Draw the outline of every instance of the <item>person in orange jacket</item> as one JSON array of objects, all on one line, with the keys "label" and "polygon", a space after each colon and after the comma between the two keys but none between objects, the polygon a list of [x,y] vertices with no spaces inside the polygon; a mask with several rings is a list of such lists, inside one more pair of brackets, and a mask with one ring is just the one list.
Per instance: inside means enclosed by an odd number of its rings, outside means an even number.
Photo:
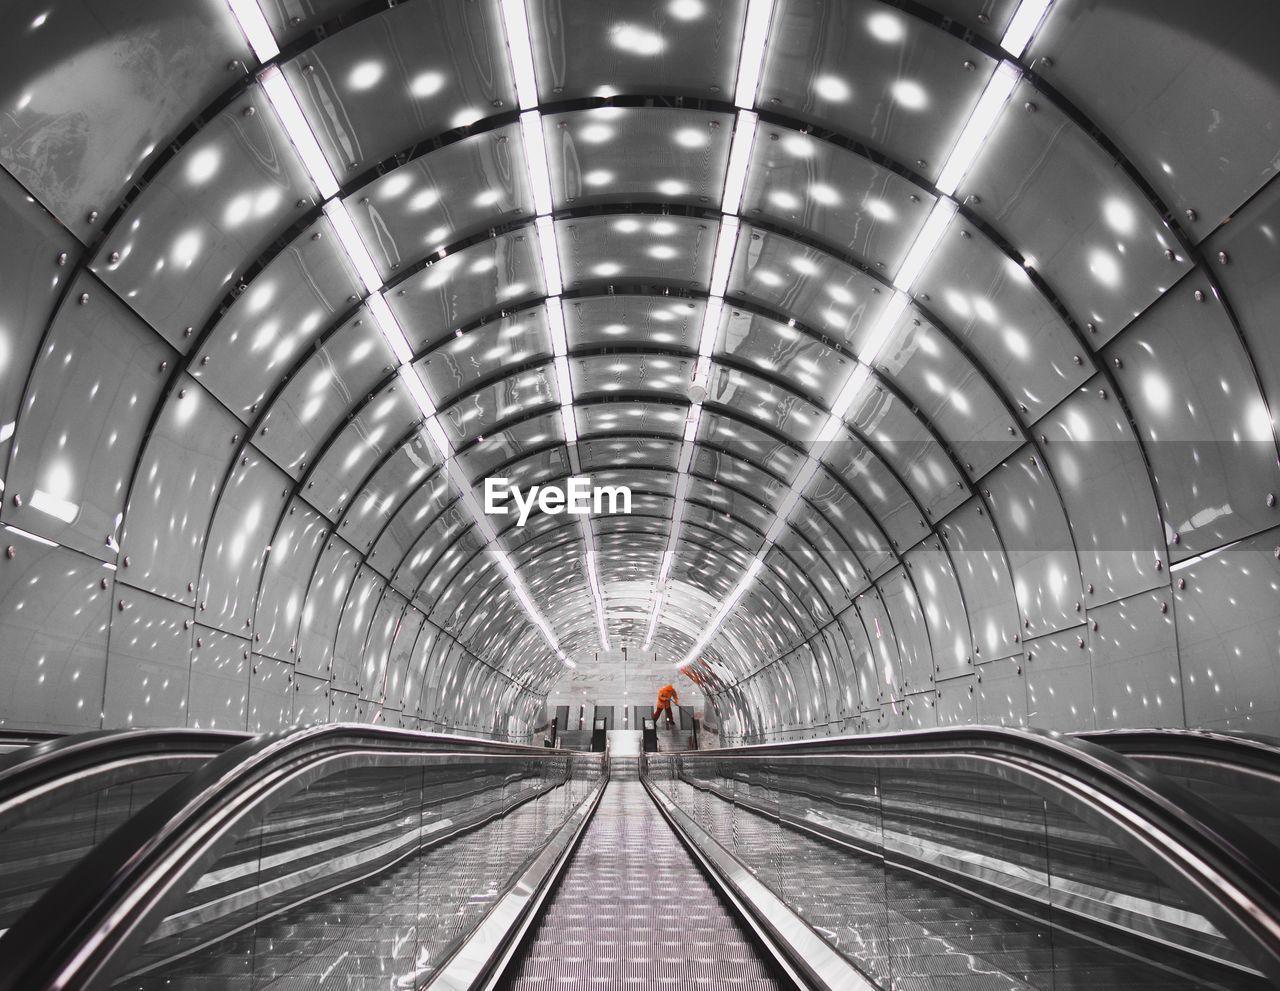
[{"label": "person in orange jacket", "polygon": [[674,728],[675,722],[671,707],[673,703],[679,704],[678,692],[672,684],[668,684],[659,689],[657,697],[657,705],[652,716],[656,727],[661,713],[665,713],[666,721],[668,726]]}]

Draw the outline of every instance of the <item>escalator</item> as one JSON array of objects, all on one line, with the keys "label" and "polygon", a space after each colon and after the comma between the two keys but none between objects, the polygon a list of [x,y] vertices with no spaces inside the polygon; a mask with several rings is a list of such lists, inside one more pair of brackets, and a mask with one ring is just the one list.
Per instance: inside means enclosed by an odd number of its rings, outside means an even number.
[{"label": "escalator", "polygon": [[[1273,879],[1275,849],[1258,832],[1149,766],[1145,756],[1193,742],[1144,741],[1099,742],[984,728],[643,756],[629,775],[623,759],[370,727],[325,726],[244,741],[184,777],[100,842],[0,937],[0,989],[399,989],[672,986],[763,988],[794,986],[864,989],[1253,989],[1280,984],[1280,893]],[[1213,742],[1219,769],[1235,765],[1262,790],[1276,751],[1226,738]]]}]

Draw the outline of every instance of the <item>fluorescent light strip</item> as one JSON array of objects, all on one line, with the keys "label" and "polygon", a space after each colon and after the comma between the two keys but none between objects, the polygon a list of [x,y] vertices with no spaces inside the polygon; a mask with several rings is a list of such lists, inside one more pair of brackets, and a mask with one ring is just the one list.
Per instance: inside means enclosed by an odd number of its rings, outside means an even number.
[{"label": "fluorescent light strip", "polygon": [[450,460],[454,452],[453,445],[437,416],[427,417],[425,429],[440,453],[442,461]]},{"label": "fluorescent light strip", "polygon": [[726,292],[740,229],[740,222],[738,216],[724,215],[722,219],[718,236],[709,288],[710,295],[722,299]]},{"label": "fluorescent light strip", "polygon": [[374,292],[366,301],[382,335],[398,361],[402,365],[410,363],[413,357],[412,349],[399,324],[381,292]]},{"label": "fluorescent light strip", "polygon": [[554,222],[550,216],[540,216],[535,220],[548,297],[557,297],[561,295],[563,286]]},{"label": "fluorescent light strip", "polygon": [[940,242],[957,209],[955,202],[947,197],[941,197],[935,203],[926,221],[893,280],[894,287],[908,292]]},{"label": "fluorescent light strip", "polygon": [[530,33],[524,0],[502,0],[502,10],[518,100],[521,111],[538,106],[538,98]]},{"label": "fluorescent light strip", "polygon": [[375,293],[385,284],[382,276],[351,216],[344,201],[334,198],[325,203],[323,209],[365,287],[367,293]]},{"label": "fluorescent light strip", "polygon": [[737,115],[727,166],[726,177],[721,209],[724,214],[735,215],[739,213],[744,192],[747,172],[758,123],[758,115],[750,110],[740,110]]},{"label": "fluorescent light strip", "polygon": [[1040,27],[1053,0],[1023,0],[1011,19],[1001,42],[1001,47],[1016,58],[1021,58],[1030,42]]},{"label": "fluorescent light strip", "polygon": [[554,357],[559,357],[567,355],[567,337],[562,300],[559,296],[553,296],[547,299],[546,304],[549,327]]},{"label": "fluorescent light strip", "polygon": [[739,108],[751,110],[754,106],[764,63],[766,45],[773,14],[774,0],[749,0],[746,17],[738,67],[735,101]]},{"label": "fluorescent light strip", "polygon": [[280,50],[271,28],[257,0],[228,0],[229,7],[256,58],[261,63],[265,63],[279,55]]},{"label": "fluorescent light strip", "polygon": [[537,111],[528,111],[520,115],[520,121],[535,211],[538,216],[550,215],[553,208],[553,201],[548,157],[546,147],[541,114]]},{"label": "fluorescent light strip", "polygon": [[1003,61],[996,68],[956,144],[952,150],[937,181],[937,189],[946,196],[952,196],[965,177],[991,133],[1021,75],[1015,66]]},{"label": "fluorescent light strip", "polygon": [[[908,306],[909,298],[905,293],[894,292],[874,324],[868,336],[859,349],[857,357],[862,366],[869,366],[876,361],[892,333]],[[839,415],[843,416],[852,400],[852,396],[846,396],[843,389],[833,409],[839,408]],[[856,366],[848,382],[852,383],[857,374]]]},{"label": "fluorescent light strip", "polygon": [[761,558],[755,557],[740,581],[723,603],[702,635],[677,666],[683,668],[691,664],[718,632],[720,627],[736,606],[758,573],[763,563]]},{"label": "fluorescent light strip", "polygon": [[329,200],[338,193],[340,186],[288,81],[277,65],[270,65],[259,74],[258,80],[301,160],[316,186],[321,200]]},{"label": "fluorescent light strip", "polygon": [[427,392],[420,376],[414,367],[409,364],[402,364],[398,370],[399,376],[425,418],[433,418],[436,414],[435,406]]},{"label": "fluorescent light strip", "polygon": [[660,592],[657,596],[653,610],[650,619],[645,639],[642,646],[642,651],[646,651],[650,649],[656,630],[661,608],[665,594],[664,592]]}]

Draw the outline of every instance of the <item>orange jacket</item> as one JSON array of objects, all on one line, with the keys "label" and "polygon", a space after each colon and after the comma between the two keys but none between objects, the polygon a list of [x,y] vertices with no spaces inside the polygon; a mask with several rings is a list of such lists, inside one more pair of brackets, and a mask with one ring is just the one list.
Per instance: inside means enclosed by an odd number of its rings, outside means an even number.
[{"label": "orange jacket", "polygon": [[678,693],[672,684],[667,684],[660,689],[657,696],[657,700],[658,708],[667,708],[673,703],[679,703]]}]

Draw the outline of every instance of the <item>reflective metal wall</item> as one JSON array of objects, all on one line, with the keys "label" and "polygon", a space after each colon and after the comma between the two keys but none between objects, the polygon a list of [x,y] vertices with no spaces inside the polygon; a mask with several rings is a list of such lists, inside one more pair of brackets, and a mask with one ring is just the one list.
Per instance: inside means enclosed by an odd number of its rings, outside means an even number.
[{"label": "reflective metal wall", "polygon": [[[747,740],[977,722],[1070,729],[1169,724],[1280,732],[1280,487],[1274,407],[1280,400],[1280,68],[1280,15],[1267,0],[1054,2],[1024,53],[1001,48],[1016,0],[898,5],[870,0],[678,0],[641,6],[606,0],[525,0],[539,136],[529,131],[509,2],[410,0],[389,8],[339,0],[263,0],[276,66],[339,192],[328,195],[225,0],[17,0],[0,17],[0,720],[40,728],[183,724],[263,730],[311,720],[360,720],[522,737],[575,656],[648,643],[673,665],[714,632],[688,669],[727,731]],[[533,485],[580,473],[633,488],[632,514],[494,521],[492,536],[468,509],[491,474]],[[992,80],[1007,68],[1019,77],[955,189],[945,173]],[[734,99],[755,10],[769,16],[758,87],[745,107]],[[956,206],[913,279],[901,274],[940,203]],[[747,111],[756,115],[735,210],[723,199]],[[821,433],[854,375],[867,374],[831,437]],[[412,351],[406,360],[385,332],[384,299]],[[530,161],[546,156],[551,203],[542,205]]]}]

